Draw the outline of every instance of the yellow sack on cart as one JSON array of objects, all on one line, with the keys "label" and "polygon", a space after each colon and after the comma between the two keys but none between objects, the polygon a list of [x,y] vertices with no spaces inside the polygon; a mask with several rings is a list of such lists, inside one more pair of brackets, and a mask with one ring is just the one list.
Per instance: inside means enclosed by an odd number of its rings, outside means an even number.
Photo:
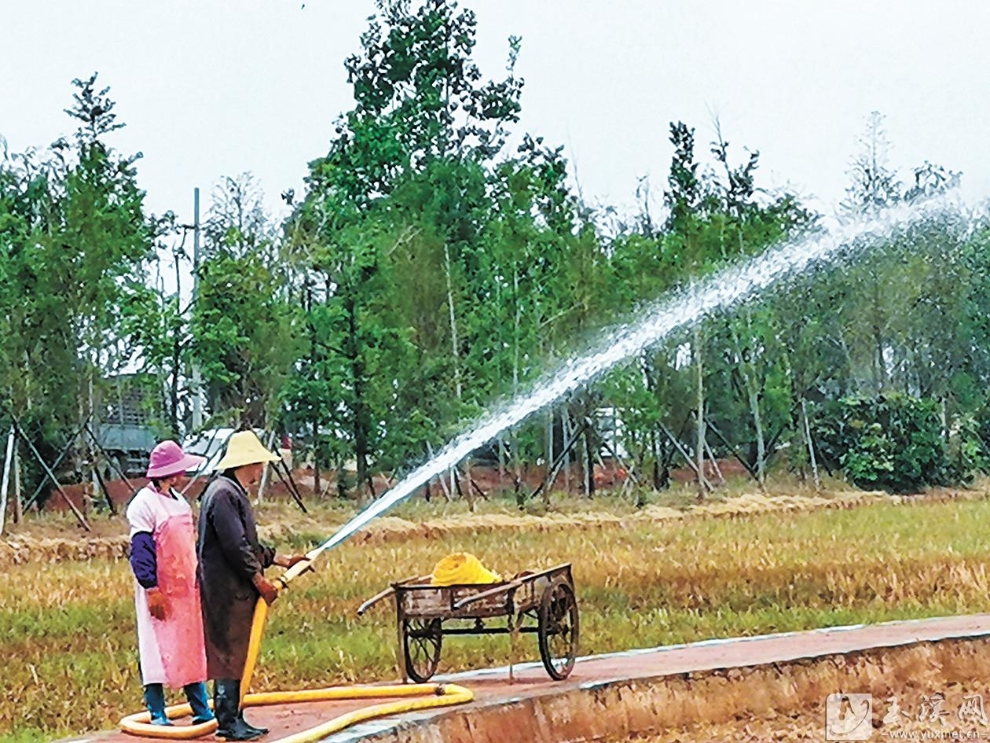
[{"label": "yellow sack on cart", "polygon": [[451,554],[441,559],[434,568],[431,579],[431,585],[444,586],[463,584],[480,584],[497,583],[502,581],[502,576],[486,569],[476,557],[470,553],[461,552]]}]

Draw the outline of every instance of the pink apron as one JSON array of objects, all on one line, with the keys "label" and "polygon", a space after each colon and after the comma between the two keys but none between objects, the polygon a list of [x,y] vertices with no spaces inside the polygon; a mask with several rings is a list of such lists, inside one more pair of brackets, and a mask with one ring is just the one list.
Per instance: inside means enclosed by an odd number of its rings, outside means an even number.
[{"label": "pink apron", "polygon": [[206,679],[206,662],[200,598],[197,582],[197,561],[192,513],[186,512],[172,515],[162,523],[155,533],[158,586],[165,597],[166,616],[164,620],[150,619],[159,650],[166,683],[170,688],[177,688]]}]

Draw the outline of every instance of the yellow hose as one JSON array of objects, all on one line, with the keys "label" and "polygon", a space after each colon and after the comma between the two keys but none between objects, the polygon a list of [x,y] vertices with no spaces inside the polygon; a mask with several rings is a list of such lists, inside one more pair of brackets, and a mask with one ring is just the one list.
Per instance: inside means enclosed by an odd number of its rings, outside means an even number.
[{"label": "yellow hose", "polygon": [[[417,695],[421,698],[405,701],[395,701],[372,705],[337,717],[327,722],[304,731],[279,739],[272,743],[312,743],[354,724],[370,719],[417,710],[467,703],[473,700],[475,694],[469,689],[454,684],[436,685],[425,684],[370,687],[342,687],[306,692],[274,692],[276,699],[270,702],[259,702],[273,704],[294,701],[314,701],[326,699],[378,698],[392,696],[408,696]],[[306,693],[328,694],[304,699],[283,699],[283,695],[289,697]],[[254,698],[268,696],[264,694],[252,694],[247,697],[249,707]],[[368,692],[358,694],[354,692]]]},{"label": "yellow hose", "polygon": [[253,617],[245,666],[242,673],[240,688],[240,700],[242,707],[250,684],[259,653],[266,622],[268,610],[268,605],[264,599],[259,597],[257,601]]},{"label": "yellow hose", "polygon": [[[371,705],[339,716],[312,728],[271,742],[276,743],[311,743],[352,725],[370,719],[417,710],[460,704],[470,702],[474,696],[471,690],[454,684],[405,684],[407,685],[334,687],[309,690],[246,694],[242,706],[247,707],[306,702],[355,699],[375,699],[391,697],[419,697]],[[125,732],[138,736],[172,740],[190,740],[213,733],[217,727],[216,720],[197,725],[167,727],[150,724],[150,713],[146,711],[123,718],[120,728]],[[192,714],[188,703],[168,707],[165,712],[171,720]]]},{"label": "yellow hose", "polygon": [[[196,725],[170,727],[150,724],[151,714],[147,711],[126,716],[121,720],[120,725],[122,731],[133,735],[144,737],[173,740],[188,740],[201,737],[214,732],[218,726],[216,720]],[[167,717],[171,720],[191,715],[191,707],[187,704],[181,704],[167,707],[165,711]]]},{"label": "yellow hose", "polygon": [[[419,697],[415,699],[376,704],[336,717],[320,725],[268,743],[311,743],[352,725],[370,719],[417,710],[462,704],[473,700],[475,694],[469,689],[451,684],[409,684],[386,686],[369,686],[335,687],[287,692],[247,693],[259,653],[269,607],[264,600],[259,598],[254,613],[246,661],[241,683],[241,707],[248,707],[303,702],[351,699],[371,699],[389,697]],[[138,736],[171,740],[190,740],[213,733],[218,727],[216,719],[199,725],[177,726],[150,725],[150,713],[146,711],[122,718],[120,725],[124,732]],[[295,565],[274,582],[282,591],[288,587],[288,583],[309,567],[308,562]],[[171,720],[191,715],[191,707],[187,704],[166,707],[166,716]]]}]

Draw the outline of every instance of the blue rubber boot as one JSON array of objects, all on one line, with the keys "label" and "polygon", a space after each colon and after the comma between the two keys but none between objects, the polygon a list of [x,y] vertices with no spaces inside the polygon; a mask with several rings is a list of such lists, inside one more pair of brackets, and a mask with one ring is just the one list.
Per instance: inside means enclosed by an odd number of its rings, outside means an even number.
[{"label": "blue rubber boot", "polygon": [[162,683],[152,683],[144,686],[144,697],[146,705],[151,715],[151,725],[171,726],[172,724],[166,715],[164,689]]},{"label": "blue rubber boot", "polygon": [[201,724],[216,719],[209,705],[207,688],[205,682],[198,682],[184,686],[183,690],[193,713],[192,724]]}]

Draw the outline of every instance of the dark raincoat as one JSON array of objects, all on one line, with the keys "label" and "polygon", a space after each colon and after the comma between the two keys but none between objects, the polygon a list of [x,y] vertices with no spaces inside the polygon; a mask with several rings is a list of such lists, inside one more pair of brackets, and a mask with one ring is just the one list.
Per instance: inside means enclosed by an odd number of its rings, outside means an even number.
[{"label": "dark raincoat", "polygon": [[253,585],[252,577],[273,563],[276,551],[259,543],[254,515],[245,490],[234,478],[221,475],[210,484],[203,495],[198,525],[199,582],[202,601],[208,676],[212,679],[241,679],[246,660],[254,609],[260,594]]}]

